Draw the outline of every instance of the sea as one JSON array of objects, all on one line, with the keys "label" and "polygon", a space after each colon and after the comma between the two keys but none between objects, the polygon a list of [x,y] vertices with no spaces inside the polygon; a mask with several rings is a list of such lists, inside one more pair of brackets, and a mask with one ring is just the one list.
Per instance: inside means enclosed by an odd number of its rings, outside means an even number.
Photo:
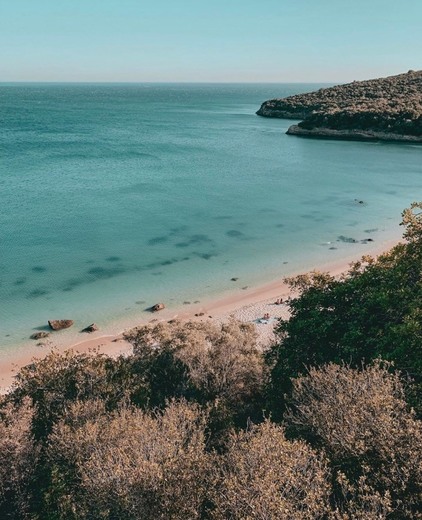
[{"label": "sea", "polygon": [[255,113],[264,100],[310,91],[326,86],[309,84],[20,84],[0,84],[0,352],[28,348],[32,332],[45,329],[49,319],[73,318],[75,327],[58,334],[56,338],[80,337],[79,330],[94,321],[105,332],[124,320],[151,319],[146,309],[158,301],[175,310],[250,288],[325,264],[370,253],[383,243],[401,237],[400,212],[413,201],[422,199],[422,146],[400,143],[311,140],[284,134],[293,121],[258,117]]}]

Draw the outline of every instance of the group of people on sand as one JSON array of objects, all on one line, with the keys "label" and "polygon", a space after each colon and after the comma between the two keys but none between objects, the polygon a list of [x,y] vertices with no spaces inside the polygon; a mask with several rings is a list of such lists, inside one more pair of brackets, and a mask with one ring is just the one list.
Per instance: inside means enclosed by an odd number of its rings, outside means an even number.
[{"label": "group of people on sand", "polygon": [[[262,323],[269,323],[271,319],[271,318],[269,313],[265,313],[262,318],[259,319],[259,322]],[[274,302],[275,305],[280,305],[284,303],[283,298],[281,297]]]}]

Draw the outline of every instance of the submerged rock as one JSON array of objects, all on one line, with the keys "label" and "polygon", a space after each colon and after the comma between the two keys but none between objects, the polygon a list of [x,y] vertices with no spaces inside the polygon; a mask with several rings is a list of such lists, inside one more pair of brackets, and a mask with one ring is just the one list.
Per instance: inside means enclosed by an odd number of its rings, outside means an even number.
[{"label": "submerged rock", "polygon": [[353,238],[344,236],[345,235],[340,235],[337,240],[337,241],[347,243],[357,243],[357,240]]},{"label": "submerged rock", "polygon": [[71,327],[74,323],[73,320],[67,319],[62,319],[58,320],[49,320],[48,323],[51,329],[56,331],[64,329]]},{"label": "submerged rock", "polygon": [[30,337],[32,339],[36,340],[48,337],[49,335],[50,337],[50,333],[44,331],[40,331],[40,332],[33,333]]}]

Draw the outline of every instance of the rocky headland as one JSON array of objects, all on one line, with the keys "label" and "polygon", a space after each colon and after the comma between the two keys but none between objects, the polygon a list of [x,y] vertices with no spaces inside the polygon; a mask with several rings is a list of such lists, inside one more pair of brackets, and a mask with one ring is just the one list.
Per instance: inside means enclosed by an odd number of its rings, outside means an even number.
[{"label": "rocky headland", "polygon": [[263,103],[257,112],[259,116],[289,119],[303,119],[300,123],[291,126],[286,133],[290,134],[309,137],[342,139],[400,141],[422,143],[422,71],[411,71],[407,73],[383,78],[364,81],[355,81],[351,83],[322,89],[309,93],[296,95],[285,98],[269,100]]}]

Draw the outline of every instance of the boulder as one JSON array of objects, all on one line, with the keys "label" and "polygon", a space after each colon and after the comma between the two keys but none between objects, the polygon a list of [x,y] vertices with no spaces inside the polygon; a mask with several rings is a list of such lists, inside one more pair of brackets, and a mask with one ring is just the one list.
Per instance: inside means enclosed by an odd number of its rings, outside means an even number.
[{"label": "boulder", "polygon": [[37,332],[31,335],[30,338],[36,340],[48,337],[50,334],[50,333],[43,331],[39,331],[41,332]]},{"label": "boulder", "polygon": [[97,324],[93,323],[81,330],[81,332],[90,333],[94,332],[99,330],[99,328]]},{"label": "boulder", "polygon": [[49,320],[48,323],[51,329],[56,331],[68,328],[72,326],[74,322],[72,321],[74,320],[65,319],[61,319],[59,320]]},{"label": "boulder", "polygon": [[151,311],[154,312],[156,312],[164,309],[165,307],[166,306],[162,303],[157,303],[151,307]]}]

